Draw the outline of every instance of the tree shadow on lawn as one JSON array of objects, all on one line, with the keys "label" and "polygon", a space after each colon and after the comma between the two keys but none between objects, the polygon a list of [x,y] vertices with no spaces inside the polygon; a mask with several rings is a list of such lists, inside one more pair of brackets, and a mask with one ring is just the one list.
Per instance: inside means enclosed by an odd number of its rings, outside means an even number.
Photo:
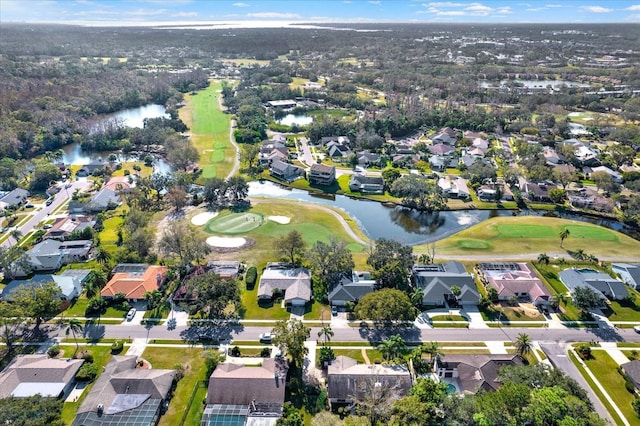
[{"label": "tree shadow on lawn", "polygon": [[406,343],[415,342],[420,342],[421,333],[419,329],[412,324],[410,325],[402,325],[377,322],[371,327],[368,323],[362,322],[359,329],[359,333],[362,338],[367,339],[372,346],[375,346],[384,340],[388,340],[392,336],[399,335],[404,339]]}]

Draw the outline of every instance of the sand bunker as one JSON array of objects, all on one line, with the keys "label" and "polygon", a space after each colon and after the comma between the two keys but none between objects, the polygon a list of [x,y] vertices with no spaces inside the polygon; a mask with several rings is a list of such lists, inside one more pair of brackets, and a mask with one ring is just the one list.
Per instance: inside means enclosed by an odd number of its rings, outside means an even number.
[{"label": "sand bunker", "polygon": [[210,246],[214,247],[231,248],[235,248],[243,246],[246,242],[245,238],[239,237],[226,238],[224,237],[214,237],[216,236],[207,238],[206,243]]},{"label": "sand bunker", "polygon": [[267,219],[274,222],[281,224],[289,224],[291,220],[289,217],[285,216],[268,216]]},{"label": "sand bunker", "polygon": [[192,225],[200,226],[204,225],[212,219],[218,215],[218,213],[216,212],[205,212],[195,215],[191,220]]}]

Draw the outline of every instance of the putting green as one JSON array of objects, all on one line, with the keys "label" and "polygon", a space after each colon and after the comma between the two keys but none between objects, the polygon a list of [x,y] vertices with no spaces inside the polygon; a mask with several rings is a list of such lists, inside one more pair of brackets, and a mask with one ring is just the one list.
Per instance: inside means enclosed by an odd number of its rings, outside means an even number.
[{"label": "putting green", "polygon": [[234,234],[245,233],[259,227],[263,223],[264,219],[262,215],[253,213],[233,213],[223,216],[219,216],[209,221],[205,227],[205,231],[210,233],[225,234]]}]

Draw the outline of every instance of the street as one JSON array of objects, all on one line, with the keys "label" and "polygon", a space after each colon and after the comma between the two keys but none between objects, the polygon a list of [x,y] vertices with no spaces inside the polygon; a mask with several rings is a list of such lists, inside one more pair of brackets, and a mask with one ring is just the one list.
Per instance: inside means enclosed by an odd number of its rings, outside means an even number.
[{"label": "street", "polygon": [[[23,236],[32,231],[41,221],[45,219],[62,204],[66,203],[68,199],[72,196],[75,190],[85,191],[91,187],[91,183],[84,179],[82,180],[70,182],[70,187],[65,189],[66,183],[61,183],[58,185],[62,189],[56,194],[52,203],[48,206],[44,203],[40,204],[36,204],[34,211],[27,214],[31,214],[30,219],[25,223],[17,228]],[[9,247],[17,242],[13,237],[10,237],[1,244],[4,247]]]}]

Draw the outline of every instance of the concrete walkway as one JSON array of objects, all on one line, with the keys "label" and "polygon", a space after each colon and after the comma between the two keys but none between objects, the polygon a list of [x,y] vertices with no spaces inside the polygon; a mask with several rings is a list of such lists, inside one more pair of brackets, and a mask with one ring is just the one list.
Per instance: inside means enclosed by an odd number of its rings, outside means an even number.
[{"label": "concrete walkway", "polygon": [[133,340],[126,353],[126,355],[134,355],[138,357],[140,357],[143,353],[146,348],[147,344],[147,339],[133,339]]},{"label": "concrete walkway", "polygon": [[465,307],[465,309],[460,313],[469,318],[469,329],[476,329],[489,328],[489,327],[484,320],[481,313],[476,306]]},{"label": "concrete walkway", "polygon": [[494,341],[490,341],[492,342],[485,342],[486,346],[488,347],[491,354],[506,354],[508,353],[504,345],[504,342]]},{"label": "concrete walkway", "polygon": [[626,363],[630,361],[617,346],[616,342],[600,342],[600,348],[596,347],[592,347],[592,350],[596,351],[597,350],[602,350],[606,351],[609,356],[619,365]]}]

